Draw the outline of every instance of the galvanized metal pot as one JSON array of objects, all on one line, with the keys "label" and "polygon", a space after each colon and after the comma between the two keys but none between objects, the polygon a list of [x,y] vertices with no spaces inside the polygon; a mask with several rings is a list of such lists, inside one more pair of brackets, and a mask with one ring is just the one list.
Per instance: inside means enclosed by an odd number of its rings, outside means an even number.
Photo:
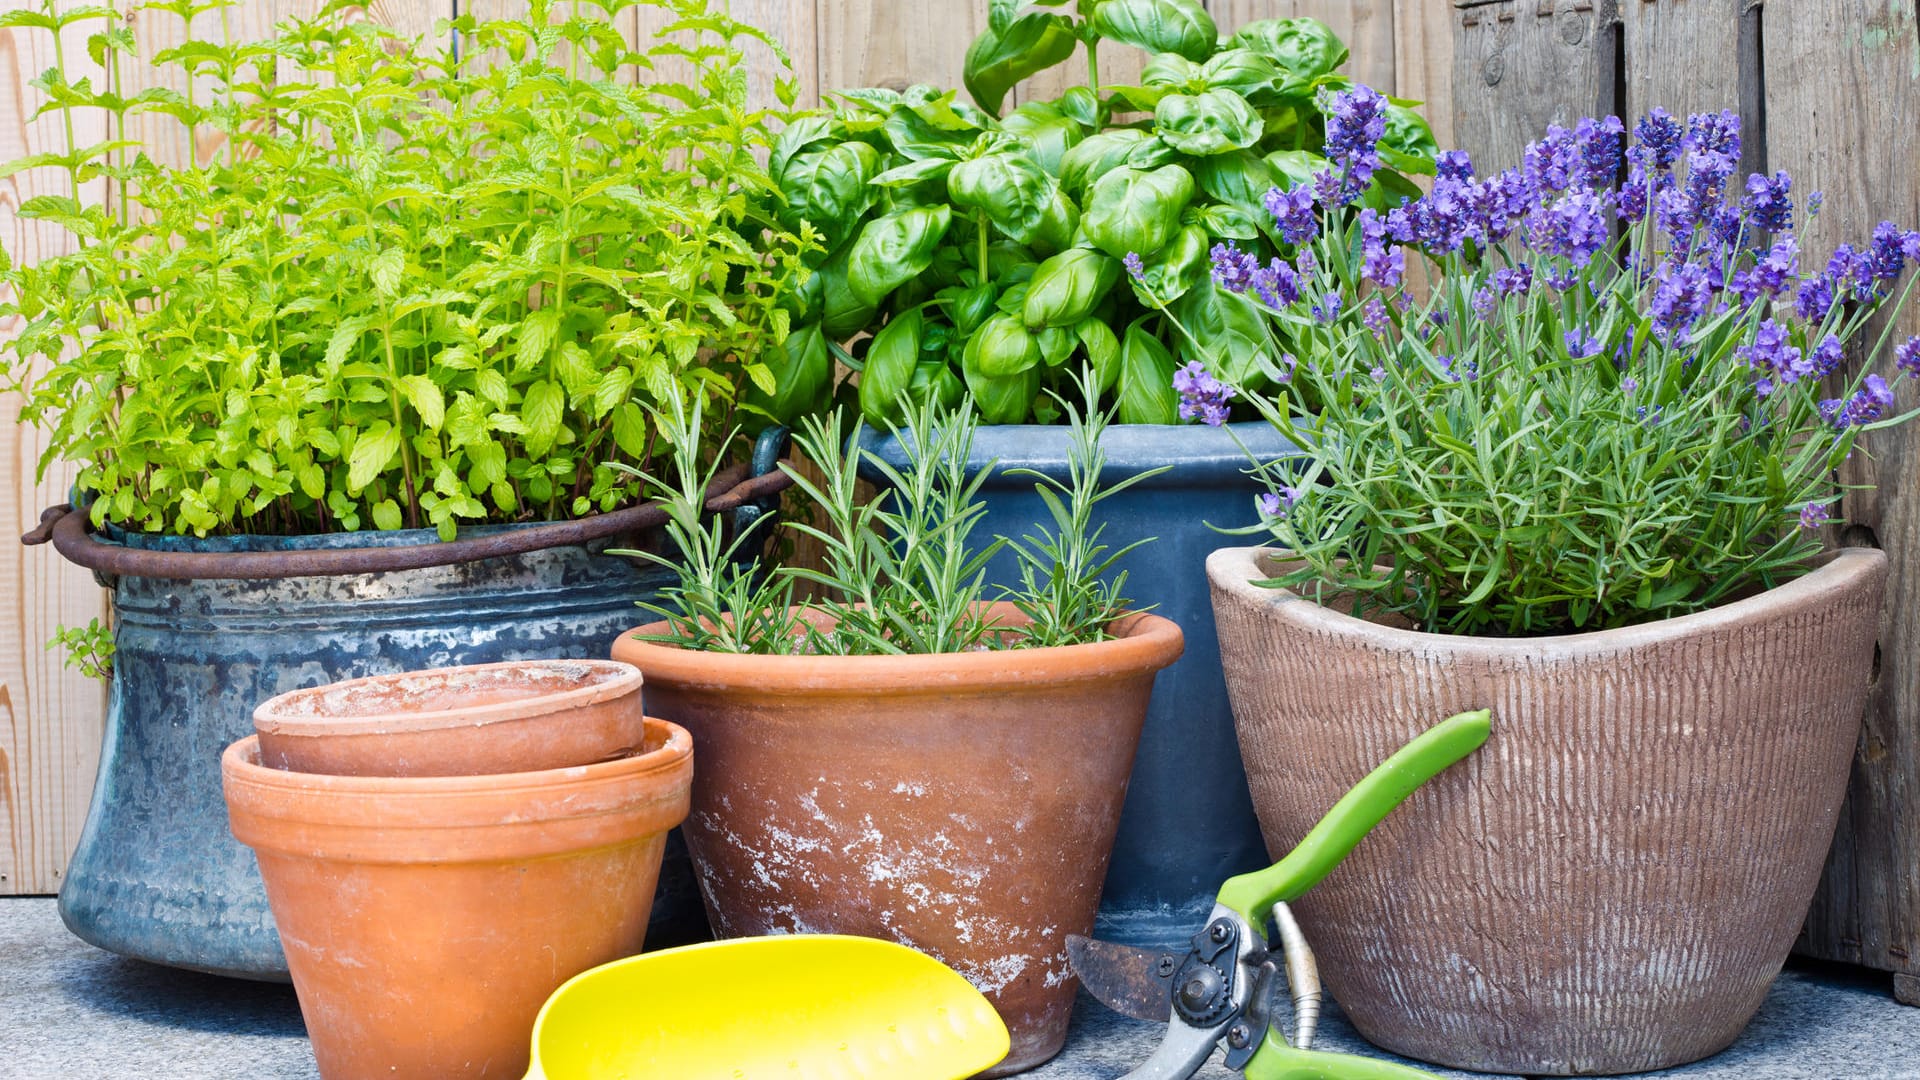
[{"label": "galvanized metal pot", "polygon": [[1845,549],[1800,579],[1707,611],[1625,628],[1553,637],[1489,638],[1431,634],[1365,621],[1258,582],[1279,572],[1259,548],[1220,550],[1208,559],[1227,678],[1256,803],[1273,851],[1286,851],[1378,759],[1438,719],[1470,708],[1492,709],[1492,735],[1480,752],[1419,790],[1295,907],[1333,996],[1366,1039],[1400,1054],[1465,1070],[1532,1075],[1642,1073],[1692,1061],[1724,1049],[1751,1020],[1785,961],[1813,895],[1844,796],[1871,676],[1888,560],[1878,549]]},{"label": "galvanized metal pot", "polygon": [[[116,653],[102,756],[89,815],[60,893],[58,909],[74,934],[103,949],[147,961],[230,976],[285,981],[288,969],[253,854],[231,836],[221,790],[220,755],[227,746],[251,734],[254,707],[283,692],[370,675],[521,659],[605,658],[616,636],[636,623],[636,602],[656,599],[673,576],[664,569],[604,553],[609,549],[659,549],[660,532],[647,530],[465,562],[371,573],[248,579],[126,576],[102,580],[112,589]],[[239,536],[203,539],[106,534],[131,551],[107,553],[130,565],[152,550],[226,556],[258,571],[265,555],[314,560],[348,549],[430,549],[438,540],[430,529],[295,537]],[[649,942],[667,946],[709,936],[697,888],[677,830],[671,838],[655,899]],[[751,479],[708,507],[735,509],[737,529],[760,518],[783,477],[772,469],[785,437],[776,429],[758,446]],[[42,532],[83,565],[97,565],[108,545],[73,535],[74,514],[53,529],[51,512]],[[462,539],[513,547],[511,532],[545,526],[462,529]]]},{"label": "galvanized metal pot", "polygon": [[[1155,538],[1118,564],[1128,572],[1127,594],[1136,606],[1172,620],[1185,632],[1186,655],[1158,677],[1131,777],[1102,901],[1100,936],[1129,943],[1162,945],[1180,941],[1205,917],[1221,881],[1268,863],[1239,755],[1220,660],[1204,566],[1208,552],[1240,541],[1215,530],[1256,524],[1255,494],[1265,489],[1247,475],[1251,455],[1270,462],[1297,453],[1297,447],[1264,421],[1224,426],[1113,425],[1104,434],[1108,483],[1163,465],[1171,470],[1101,503],[1094,519],[1106,528],[1102,540],[1116,549],[1140,539]],[[974,535],[1019,537],[1051,519],[1029,476],[1008,475],[1009,470],[1026,469],[1065,478],[1071,433],[1064,425],[981,426],[973,445],[973,469],[999,464],[982,491],[989,509]],[[898,468],[907,464],[906,451],[895,438],[865,429],[861,445]],[[990,583],[1018,584],[1016,557],[1005,551],[989,566]]]}]

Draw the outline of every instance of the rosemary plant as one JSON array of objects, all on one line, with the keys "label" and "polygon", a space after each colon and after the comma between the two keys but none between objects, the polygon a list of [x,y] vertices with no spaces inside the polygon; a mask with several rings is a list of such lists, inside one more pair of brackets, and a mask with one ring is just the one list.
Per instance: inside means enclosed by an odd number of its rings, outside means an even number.
[{"label": "rosemary plant", "polygon": [[[806,418],[795,435],[796,446],[822,473],[817,481],[782,463],[801,493],[818,508],[818,525],[797,521],[786,526],[818,541],[825,552],[821,567],[763,567],[758,559],[742,559],[744,537],[725,539],[720,523],[702,521],[701,502],[712,473],[698,468],[699,405],[657,413],[656,428],[673,443],[671,480],[643,473],[643,485],[669,512],[668,537],[676,555],[625,551],[674,570],[678,579],[659,602],[641,605],[667,626],[651,639],[699,650],[757,654],[871,655],[926,654],[1079,644],[1107,639],[1107,626],[1126,608],[1124,573],[1107,578],[1117,560],[1138,545],[1109,552],[1092,520],[1095,504],[1152,472],[1103,487],[1099,481],[1106,461],[1098,440],[1110,417],[1092,406],[1062,405],[1073,426],[1073,454],[1067,481],[1041,477],[1037,486],[1055,521],[1016,542],[1000,536],[981,546],[973,535],[986,511],[980,493],[995,464],[969,473],[968,460],[979,421],[969,401],[952,410],[926,399],[907,407],[908,424],[893,431],[909,449],[909,465],[900,470],[842,438],[841,415]],[[1018,556],[1020,586],[995,588],[986,582],[988,560],[1008,546]],[[892,489],[863,504],[858,497],[858,470],[863,459],[884,474]],[[1025,625],[994,616],[988,600],[1008,601],[1027,618]],[[823,588],[823,598],[795,604],[801,582]]]}]

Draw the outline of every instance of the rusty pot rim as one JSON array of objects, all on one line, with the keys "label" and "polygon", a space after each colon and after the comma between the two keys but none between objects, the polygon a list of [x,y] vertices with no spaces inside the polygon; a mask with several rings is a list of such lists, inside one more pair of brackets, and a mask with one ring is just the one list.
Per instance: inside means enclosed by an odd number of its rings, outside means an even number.
[{"label": "rusty pot rim", "polygon": [[[533,718],[583,708],[641,691],[644,677],[633,665],[613,660],[583,659],[510,661],[367,676],[282,693],[257,706],[253,715],[255,732],[288,738],[415,733],[470,726],[475,727]],[[322,695],[413,680],[450,682],[483,673],[521,669],[553,670],[584,667],[602,678],[567,690],[495,702],[432,710],[405,710],[343,714],[324,711],[309,713],[292,711],[293,706]]]},{"label": "rusty pot rim", "polygon": [[1341,613],[1283,588],[1267,588],[1255,583],[1268,577],[1259,564],[1263,558],[1286,555],[1286,550],[1265,545],[1216,549],[1207,559],[1206,570],[1214,587],[1251,606],[1264,607],[1276,617],[1327,633],[1369,637],[1385,648],[1418,651],[1441,650],[1492,657],[1543,657],[1635,648],[1750,623],[1756,619],[1837,598],[1862,576],[1883,573],[1888,562],[1884,550],[1850,547],[1822,554],[1820,565],[1804,575],[1752,595],[1700,611],[1636,625],[1568,634],[1516,638],[1434,633],[1389,626]]},{"label": "rusty pot rim", "polygon": [[[614,643],[613,656],[639,667],[655,685],[700,686],[718,689],[737,687],[779,693],[911,692],[947,693],[959,690],[1007,689],[1026,683],[1057,684],[1154,673],[1176,662],[1184,651],[1184,634],[1174,621],[1151,613],[1131,612],[1118,617],[1109,627],[1116,636],[1106,641],[1065,646],[924,655],[838,656],[802,655],[749,655],[698,651],[637,639],[636,634],[665,632],[666,621],[650,623],[622,634]],[[993,616],[1018,616],[1018,608],[1004,601],[988,605]]]}]

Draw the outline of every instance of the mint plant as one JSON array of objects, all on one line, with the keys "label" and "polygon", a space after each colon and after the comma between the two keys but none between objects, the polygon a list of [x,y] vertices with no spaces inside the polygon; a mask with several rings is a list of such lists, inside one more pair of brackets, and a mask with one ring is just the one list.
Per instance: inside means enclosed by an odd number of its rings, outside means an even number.
[{"label": "mint plant", "polygon": [[[1196,0],[1088,0],[1047,2],[1024,14],[1016,0],[992,0],[989,28],[967,53],[966,82],[975,104],[935,88],[844,90],[831,111],[788,127],[771,161],[789,227],[811,224],[823,241],[806,261],[817,270],[796,299],[795,331],[807,345],[788,352],[786,416],[818,407],[830,392],[831,356],[842,342],[860,338],[840,359],[857,371],[860,411],[875,426],[903,420],[903,399],[953,403],[969,392],[987,423],[1056,422],[1076,372],[1091,365],[1104,392],[1116,392],[1121,423],[1175,423],[1178,403],[1167,382],[1178,364],[1192,360],[1239,382],[1261,378],[1250,345],[1263,337],[1257,310],[1208,286],[1207,251],[1223,240],[1272,255],[1286,242],[1262,204],[1266,192],[1283,182],[1304,180],[1325,166],[1326,121],[1318,107],[1320,92],[1352,85],[1338,70],[1348,51],[1326,26],[1308,18],[1255,21],[1224,40]],[[1383,209],[1420,193],[1405,174],[1433,172],[1434,139],[1410,102],[1388,101],[1382,157],[1363,198]],[[1006,93],[1018,80],[1066,61],[1084,47],[1088,77],[1054,101],[1032,101],[1001,115]],[[1152,52],[1139,85],[1103,85],[1098,72],[1101,47]],[[1182,341],[1161,307],[1206,334]]]},{"label": "mint plant", "polygon": [[[1365,608],[1401,614],[1429,631],[1497,635],[1552,634],[1623,626],[1698,611],[1807,572],[1841,491],[1835,472],[1869,432],[1911,420],[1920,410],[1896,412],[1898,385],[1920,376],[1920,337],[1895,344],[1890,332],[1913,287],[1920,235],[1884,221],[1861,243],[1804,266],[1797,227],[1820,208],[1819,191],[1797,203],[1788,173],[1738,178],[1740,119],[1730,112],[1678,119],[1656,109],[1632,129],[1613,116],[1550,130],[1513,169],[1479,176],[1464,153],[1443,153],[1432,195],[1385,212],[1355,202],[1360,179],[1379,163],[1380,97],[1361,87],[1328,104],[1340,134],[1331,166],[1308,187],[1275,193],[1276,212],[1296,230],[1296,259],[1265,261],[1225,243],[1212,252],[1215,280],[1261,305],[1275,334],[1265,352],[1278,393],[1259,393],[1184,371],[1182,389],[1193,412],[1215,423],[1237,397],[1306,442],[1305,472],[1268,469],[1264,531],[1300,557],[1299,568],[1268,584],[1347,592]],[[1408,261],[1425,262],[1426,292],[1408,288]]]},{"label": "mint plant", "polygon": [[[801,277],[810,234],[774,219],[778,193],[761,164],[788,112],[748,108],[741,41],[772,39],[696,0],[654,0],[676,18],[650,47],[635,51],[610,22],[639,1],[533,2],[528,19],[452,22],[466,48],[451,53],[343,15],[339,0],[312,19],[284,21],[269,42],[190,39],[153,60],[180,70],[189,91],[120,92],[135,47],[128,25],[109,9],[43,2],[0,16],[0,26],[94,27],[87,53],[109,72],[99,88],[57,66],[34,81],[68,128],[66,147],[5,166],[64,170],[69,190],[28,200],[19,213],[66,228],[77,250],[30,266],[0,265],[1,314],[23,316],[23,331],[3,348],[6,385],[25,394],[24,419],[49,429],[46,458],[76,461],[94,521],[152,533],[285,533],[432,526],[449,539],[460,524],[551,519],[614,509],[638,498],[641,484],[614,464],[648,465],[660,451],[646,406],[684,394],[712,395],[725,404],[703,447],[714,452],[730,416],[745,422],[780,393],[789,318],[778,298]],[[207,164],[158,164],[120,134],[141,114],[166,114],[193,133],[220,132],[226,148]],[[75,146],[72,119],[86,110],[107,113],[112,140]],[[82,184],[100,176],[112,182],[113,206],[81,203]],[[685,83],[654,82],[654,64],[670,59],[692,69]],[[223,0],[166,0],[184,24]]]},{"label": "mint plant", "polygon": [[[1109,417],[1092,406],[1059,403],[1073,427],[1070,478],[1064,482],[1040,476],[1037,486],[1055,521],[1018,541],[1000,537],[981,545],[972,536],[986,509],[980,493],[995,465],[969,472],[969,456],[978,421],[967,401],[952,410],[924,400],[909,407],[908,422],[893,429],[911,463],[901,470],[840,437],[839,416],[804,418],[794,438],[797,447],[822,473],[819,481],[781,463],[816,512],[787,526],[816,539],[824,550],[821,567],[762,566],[757,537],[726,537],[719,522],[702,517],[701,494],[711,477],[691,450],[701,405],[672,405],[658,416],[658,428],[676,442],[671,476],[646,476],[647,487],[669,514],[667,552],[624,551],[675,572],[676,584],[664,590],[662,602],[641,604],[668,627],[653,639],[696,650],[773,655],[941,654],[986,649],[1060,646],[1106,640],[1110,623],[1128,609],[1123,574],[1109,576],[1116,561],[1139,545],[1109,550],[1090,517],[1097,502],[1162,470],[1152,470],[1103,487],[1104,455],[1098,444]],[[1020,586],[990,590],[984,572],[989,559],[1010,544],[1020,563]],[[869,501],[859,499],[859,469],[862,459],[885,474],[888,487]],[[991,615],[987,600],[1008,601],[1027,618],[1024,626]],[[815,585],[823,598],[797,603],[799,584]],[[1081,386],[1092,401],[1090,373]]]}]

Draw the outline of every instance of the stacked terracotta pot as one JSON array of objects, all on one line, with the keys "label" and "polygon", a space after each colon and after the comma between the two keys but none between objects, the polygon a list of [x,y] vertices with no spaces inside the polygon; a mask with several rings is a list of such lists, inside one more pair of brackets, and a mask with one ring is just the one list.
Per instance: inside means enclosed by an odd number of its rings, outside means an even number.
[{"label": "stacked terracotta pot", "polygon": [[531,1023],[556,986],[584,970],[640,951],[667,833],[688,815],[693,751],[686,730],[642,714],[640,673],[627,664],[603,661],[551,661],[487,665],[354,680],[283,695],[258,707],[255,735],[229,747],[222,762],[232,832],[256,853],[322,1077],[331,1080],[383,1077],[519,1077],[527,1067]]}]

